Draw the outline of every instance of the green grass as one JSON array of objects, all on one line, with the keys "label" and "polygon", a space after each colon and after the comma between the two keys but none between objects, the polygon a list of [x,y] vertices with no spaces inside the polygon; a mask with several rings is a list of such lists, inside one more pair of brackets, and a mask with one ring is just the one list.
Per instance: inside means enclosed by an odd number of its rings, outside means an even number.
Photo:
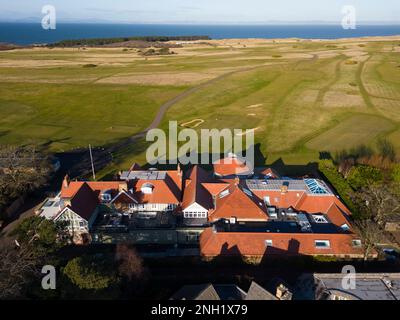
[{"label": "green grass", "polygon": [[[0,144],[40,144],[52,151],[67,150],[88,144],[105,145],[137,133],[149,125],[161,105],[197,83],[183,86],[159,85],[102,84],[97,81],[114,76],[166,73],[211,73],[216,77],[225,74],[219,80],[202,87],[171,107],[162,122],[161,128],[167,129],[170,119],[181,123],[202,118],[205,122],[195,130],[218,128],[256,129],[256,143],[260,143],[260,150],[270,163],[282,158],[288,164],[303,164],[319,160],[319,151],[335,151],[363,144],[373,144],[378,137],[388,137],[400,155],[400,58],[398,53],[383,50],[394,43],[388,42],[342,43],[338,41],[272,43],[260,40],[260,47],[238,45],[234,48],[215,46],[188,48],[185,54],[145,58],[138,56],[135,50],[110,49],[68,50],[59,49],[0,52]],[[104,170],[104,174],[126,167],[133,161],[145,162],[146,143],[140,142],[114,154],[114,165]],[[362,51],[369,56],[359,60],[347,54],[349,50]],[[334,54],[326,57],[315,56],[319,52]],[[96,64],[97,68],[83,68],[89,64]]]},{"label": "green grass", "polygon": [[382,117],[367,115],[354,115],[337,124],[335,127],[326,131],[308,142],[306,146],[311,149],[323,151],[339,151],[345,149],[350,149],[362,144],[371,144],[377,137],[394,129],[395,125],[389,120]]},{"label": "green grass", "polygon": [[186,87],[130,86],[89,84],[81,85],[73,84],[1,83],[0,88],[0,123],[3,134],[0,138],[0,143],[4,144],[35,143],[39,144],[53,142],[57,144],[50,144],[50,151],[57,151],[60,141],[63,145],[63,150],[86,145],[90,143],[94,145],[103,145],[137,133],[144,129],[152,120],[161,104],[183,91]]}]

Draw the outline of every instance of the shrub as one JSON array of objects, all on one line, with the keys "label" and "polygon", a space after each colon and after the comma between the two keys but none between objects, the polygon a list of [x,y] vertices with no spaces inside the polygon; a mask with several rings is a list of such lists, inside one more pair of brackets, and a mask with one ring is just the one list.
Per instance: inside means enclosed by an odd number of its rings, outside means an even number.
[{"label": "shrub", "polygon": [[397,164],[393,167],[392,172],[392,178],[394,182],[399,183],[400,183],[400,164]]},{"label": "shrub", "polygon": [[116,282],[116,275],[110,270],[113,270],[112,266],[107,265],[105,261],[94,256],[84,256],[80,257],[77,257],[69,261],[63,270],[63,274],[68,277],[70,281],[81,289],[90,289],[97,290],[104,289],[109,287]]},{"label": "shrub", "polygon": [[336,168],[330,160],[324,160],[319,162],[319,170],[331,184],[335,189],[348,208],[353,212],[357,211],[350,197],[353,191],[351,187],[344,177],[338,172]]},{"label": "shrub", "polygon": [[365,165],[359,165],[352,168],[347,178],[347,180],[353,189],[358,190],[372,184],[376,184],[382,182],[383,178],[383,174],[380,169]]}]

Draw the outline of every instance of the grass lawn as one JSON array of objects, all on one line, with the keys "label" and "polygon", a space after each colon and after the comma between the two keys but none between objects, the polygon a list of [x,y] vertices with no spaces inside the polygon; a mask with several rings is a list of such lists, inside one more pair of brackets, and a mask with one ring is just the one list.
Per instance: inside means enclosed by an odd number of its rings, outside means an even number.
[{"label": "grass lawn", "polygon": [[[319,151],[336,151],[353,147],[363,143],[372,145],[378,137],[389,137],[400,155],[400,55],[386,48],[398,46],[396,42],[340,40],[327,42],[247,40],[235,41],[216,41],[211,44],[200,44],[174,49],[178,54],[144,58],[135,50],[89,48],[85,50],[71,49],[46,49],[20,50],[0,52],[0,144],[39,144],[51,151],[69,150],[89,144],[100,146],[115,142],[141,131],[151,123],[161,105],[188,89],[199,86],[196,90],[170,107],[160,127],[167,130],[169,120],[176,121],[180,124],[198,119],[196,130],[217,128],[246,129],[257,128],[255,138],[268,164],[281,158],[289,164],[302,164],[319,160]],[[121,150],[114,155],[115,164],[103,170],[104,174],[129,166],[133,160],[145,164],[146,143],[140,141]],[[218,79],[206,85],[200,84],[214,78]],[[140,84],[141,77],[147,80]]]}]

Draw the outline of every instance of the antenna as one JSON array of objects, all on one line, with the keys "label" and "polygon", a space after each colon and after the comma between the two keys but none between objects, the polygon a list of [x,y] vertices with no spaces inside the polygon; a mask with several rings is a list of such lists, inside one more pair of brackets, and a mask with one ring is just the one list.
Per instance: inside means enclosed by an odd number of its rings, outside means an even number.
[{"label": "antenna", "polygon": [[95,181],[96,179],[96,178],[94,166],[92,152],[91,146],[89,143],[89,148],[91,163],[93,178]]}]

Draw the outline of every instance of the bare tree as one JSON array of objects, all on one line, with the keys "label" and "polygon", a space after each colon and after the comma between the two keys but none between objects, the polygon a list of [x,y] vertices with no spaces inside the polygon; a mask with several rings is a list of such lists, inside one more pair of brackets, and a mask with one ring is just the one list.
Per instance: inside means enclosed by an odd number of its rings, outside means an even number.
[{"label": "bare tree", "polygon": [[353,201],[359,205],[360,211],[364,213],[365,218],[371,218],[377,223],[381,226],[390,218],[396,216],[400,216],[400,201],[398,195],[394,191],[391,185],[386,184],[378,185],[374,185],[372,184],[367,187],[363,188],[358,192],[353,195]]},{"label": "bare tree", "polygon": [[125,244],[120,244],[116,246],[116,251],[115,258],[119,266],[119,273],[131,281],[131,280],[140,279],[144,276],[145,272],[142,259],[137,253],[135,249],[130,247]]},{"label": "bare tree", "polygon": [[50,170],[50,166],[47,158],[39,154],[35,148],[31,147],[23,147],[0,146],[0,205],[4,205],[14,198],[24,195],[44,185],[47,181]]},{"label": "bare tree", "polygon": [[20,298],[22,295],[23,288],[29,283],[31,277],[39,274],[37,267],[37,256],[28,248],[22,248],[18,249],[7,246],[0,249],[0,299]]},{"label": "bare tree", "polygon": [[372,252],[376,247],[379,242],[384,238],[382,230],[380,230],[379,226],[374,222],[370,220],[359,220],[361,221],[356,221],[355,225],[358,230],[358,234],[361,236],[363,245],[364,254],[364,258],[365,262],[368,259]]}]

